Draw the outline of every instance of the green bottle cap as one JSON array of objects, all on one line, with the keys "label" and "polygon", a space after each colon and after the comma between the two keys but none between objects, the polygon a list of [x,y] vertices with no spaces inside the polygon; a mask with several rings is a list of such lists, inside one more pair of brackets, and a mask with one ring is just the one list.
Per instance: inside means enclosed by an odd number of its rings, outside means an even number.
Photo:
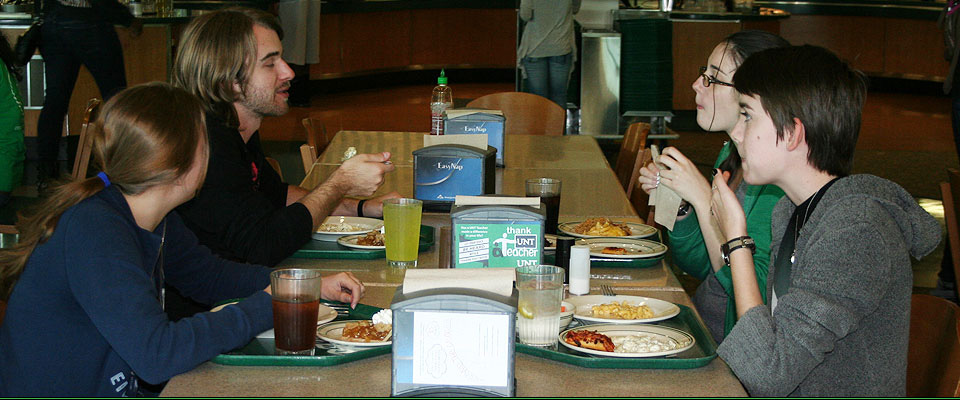
[{"label": "green bottle cap", "polygon": [[437,83],[440,85],[446,85],[448,81],[447,77],[445,77],[445,70],[442,69],[441,71],[441,75],[437,78]]}]

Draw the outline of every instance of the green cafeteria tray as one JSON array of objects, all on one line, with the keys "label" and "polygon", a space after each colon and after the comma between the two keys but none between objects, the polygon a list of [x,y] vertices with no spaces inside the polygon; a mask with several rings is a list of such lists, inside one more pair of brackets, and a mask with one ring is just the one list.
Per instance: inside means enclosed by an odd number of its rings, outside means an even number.
[{"label": "green cafeteria tray", "polygon": [[[349,349],[335,346],[318,339],[315,356],[279,356],[274,353],[274,338],[262,339],[254,338],[248,345],[230,352],[217,356],[211,360],[215,363],[226,365],[249,366],[332,366],[391,353],[392,346],[386,346],[365,348],[357,347]],[[381,309],[373,306],[358,304],[357,309],[350,310],[347,316],[338,316],[335,321],[348,320],[362,320],[369,319]],[[337,302],[330,302],[329,304],[345,304]]]},{"label": "green cafeteria tray", "polygon": [[[616,258],[607,258],[591,257],[591,267],[597,267],[626,268],[645,268],[658,266],[663,259],[663,255],[655,257],[647,258],[624,259]],[[555,265],[555,252],[544,252],[543,259],[544,264]]]},{"label": "green cafeteria tray", "polygon": [[[705,366],[716,357],[716,344],[704,325],[690,308],[683,305],[677,305],[682,310],[677,316],[664,321],[660,321],[654,324],[675,328],[689,333],[696,339],[693,347],[685,351],[670,356],[641,358],[620,358],[596,356],[572,350],[558,343],[555,348],[542,348],[516,343],[516,352],[587,368],[640,369],[690,369]],[[589,325],[582,325],[581,328],[589,329]]]},{"label": "green cafeteria tray", "polygon": [[[311,240],[291,256],[295,258],[328,259],[372,259],[385,258],[385,250],[380,249],[376,250],[355,249],[343,246],[336,242]],[[422,252],[428,249],[434,244],[435,230],[432,226],[421,225],[420,234],[419,251]]]}]

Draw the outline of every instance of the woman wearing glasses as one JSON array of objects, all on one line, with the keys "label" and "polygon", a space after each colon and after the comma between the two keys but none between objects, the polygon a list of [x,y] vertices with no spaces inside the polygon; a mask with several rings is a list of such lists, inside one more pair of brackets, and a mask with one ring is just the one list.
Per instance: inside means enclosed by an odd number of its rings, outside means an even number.
[{"label": "woman wearing glasses", "polygon": [[[661,184],[671,187],[683,198],[674,230],[668,233],[673,259],[682,270],[702,281],[693,298],[694,304],[717,342],[721,342],[736,322],[736,313],[730,269],[722,260],[720,252],[721,236],[710,215],[711,184],[698,170],[694,163],[673,146],[663,150],[660,162],[665,169],[661,169],[652,163],[641,169],[640,184],[647,193]],[[738,67],[749,55],[765,49],[790,46],[788,42],[779,36],[763,31],[741,31],[727,37],[715,47],[692,86],[696,94],[697,122],[702,129],[714,132],[723,131],[730,135],[739,117],[739,95],[731,82]],[[732,141],[726,141],[713,168],[721,169],[744,208],[750,236],[756,241],[755,269],[759,287],[766,287],[766,278],[771,238],[770,225],[773,207],[784,194],[778,187],[771,185],[756,186],[743,183],[740,168],[741,160]]]}]

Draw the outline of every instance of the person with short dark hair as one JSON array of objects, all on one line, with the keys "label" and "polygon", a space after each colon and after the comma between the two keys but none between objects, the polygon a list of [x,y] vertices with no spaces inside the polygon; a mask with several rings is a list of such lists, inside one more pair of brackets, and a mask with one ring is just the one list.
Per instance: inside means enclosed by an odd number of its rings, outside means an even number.
[{"label": "person with short dark hair", "polygon": [[[924,257],[938,245],[941,233],[939,225],[904,189],[892,182],[872,175],[849,175],[860,127],[861,111],[866,93],[865,77],[826,49],[810,45],[766,50],[752,55],[739,68],[732,82],[741,95],[740,118],[731,135],[742,159],[743,179],[750,184],[776,184],[787,194],[773,210],[770,270],[766,288],[758,287],[753,266],[754,243],[748,235],[742,207],[719,170],[713,181],[712,211],[723,234],[722,257],[731,267],[739,321],[716,350],[752,396],[904,396],[912,287],[911,257]],[[766,290],[771,305],[764,306],[760,290]]]}]

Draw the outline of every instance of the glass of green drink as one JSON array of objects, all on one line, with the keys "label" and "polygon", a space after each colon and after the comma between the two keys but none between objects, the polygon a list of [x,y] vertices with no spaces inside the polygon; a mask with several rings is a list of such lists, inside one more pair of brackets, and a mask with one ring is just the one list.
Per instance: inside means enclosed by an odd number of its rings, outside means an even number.
[{"label": "glass of green drink", "polygon": [[422,207],[422,201],[408,198],[400,198],[398,199],[388,199],[383,202],[383,211],[385,232],[384,237],[388,265],[395,267],[413,267],[417,266]]}]

